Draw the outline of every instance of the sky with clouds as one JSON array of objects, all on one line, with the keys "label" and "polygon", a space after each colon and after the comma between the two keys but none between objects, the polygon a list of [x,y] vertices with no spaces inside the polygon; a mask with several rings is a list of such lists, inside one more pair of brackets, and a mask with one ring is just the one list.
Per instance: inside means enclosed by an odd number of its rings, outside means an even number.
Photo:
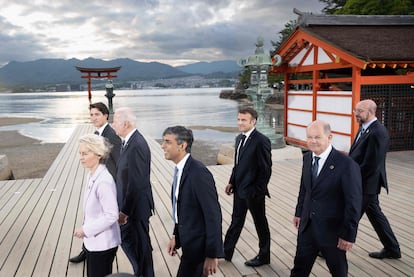
[{"label": "sky with clouds", "polygon": [[299,17],[293,13],[294,7],[304,12],[322,13],[323,4],[317,0],[69,0],[49,1],[43,0],[0,0],[0,67],[11,61],[31,61],[42,58],[83,59],[90,57],[108,60],[119,58],[128,58],[143,62],[156,61],[174,66],[202,61],[238,60],[254,53],[256,40],[260,36],[264,38],[266,51],[272,48],[270,40],[277,41],[281,31],[286,23]]}]

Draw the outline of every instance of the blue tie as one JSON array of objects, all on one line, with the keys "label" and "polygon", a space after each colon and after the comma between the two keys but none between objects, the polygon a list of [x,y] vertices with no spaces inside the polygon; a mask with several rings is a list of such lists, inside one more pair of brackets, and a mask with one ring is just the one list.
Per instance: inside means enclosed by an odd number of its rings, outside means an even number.
[{"label": "blue tie", "polygon": [[174,223],[178,223],[176,221],[176,200],[177,202],[176,195],[177,184],[178,174],[178,169],[176,166],[174,170],[173,184],[173,188],[172,203],[173,212],[172,216],[173,216]]},{"label": "blue tie", "polygon": [[320,157],[315,156],[314,159],[313,169],[312,170],[314,177],[317,177],[318,176],[318,172],[319,164],[318,164]]}]

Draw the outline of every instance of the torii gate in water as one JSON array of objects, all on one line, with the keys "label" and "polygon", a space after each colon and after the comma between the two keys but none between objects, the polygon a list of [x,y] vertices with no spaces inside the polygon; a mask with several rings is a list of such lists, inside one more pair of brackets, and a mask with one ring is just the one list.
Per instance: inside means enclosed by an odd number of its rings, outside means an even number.
[{"label": "torii gate in water", "polygon": [[91,90],[91,79],[94,78],[106,78],[109,80],[113,78],[117,78],[117,75],[112,75],[110,74],[115,74],[121,67],[122,66],[110,68],[91,68],[77,67],[75,68],[85,75],[82,75],[81,78],[87,78],[88,80],[87,85],[88,83],[88,97],[90,104],[91,102],[91,97],[92,99]]}]

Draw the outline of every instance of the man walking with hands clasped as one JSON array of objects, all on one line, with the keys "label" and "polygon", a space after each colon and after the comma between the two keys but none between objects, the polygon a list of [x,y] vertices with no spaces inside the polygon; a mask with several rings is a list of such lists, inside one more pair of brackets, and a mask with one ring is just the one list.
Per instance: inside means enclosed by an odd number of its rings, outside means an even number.
[{"label": "man walking with hands clasped", "polygon": [[383,249],[378,252],[373,252],[369,253],[369,257],[380,259],[386,258],[395,259],[401,258],[401,254],[399,244],[386,217],[383,213],[379,205],[379,194],[383,186],[388,194],[388,188],[385,163],[389,140],[388,130],[378,121],[375,115],[377,107],[376,103],[371,100],[363,100],[357,104],[354,111],[356,119],[360,125],[360,130],[356,138],[349,151],[349,156],[359,164],[362,177],[363,199],[361,217],[365,212],[380,240],[383,245]]}]

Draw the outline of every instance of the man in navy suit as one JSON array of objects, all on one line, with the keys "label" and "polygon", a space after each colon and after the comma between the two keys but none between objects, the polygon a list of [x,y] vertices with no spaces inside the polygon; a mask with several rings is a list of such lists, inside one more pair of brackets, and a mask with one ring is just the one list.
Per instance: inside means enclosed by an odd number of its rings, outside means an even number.
[{"label": "man in navy suit", "polygon": [[347,276],[348,270],[346,251],[352,248],[356,238],[362,200],[362,192],[361,177],[358,164],[347,156],[333,148],[331,144],[332,136],[330,126],[325,122],[318,120],[311,123],[307,128],[306,132],[309,151],[304,155],[300,188],[293,222],[298,231],[296,254],[294,260],[294,266],[291,272],[291,276],[309,276],[314,263],[319,251],[323,254],[330,272],[333,276]]},{"label": "man in navy suit", "polygon": [[200,162],[192,158],[191,154],[191,149],[193,141],[193,135],[191,130],[181,126],[174,126],[166,129],[163,133],[163,138],[162,149],[164,150],[165,158],[172,161],[176,164],[176,170],[174,177],[172,192],[171,194],[173,206],[174,231],[167,250],[170,256],[176,255],[176,249],[182,248],[182,253],[181,260],[177,275],[179,277],[189,277],[206,276],[216,273],[219,258],[223,257],[222,228],[221,229],[222,216],[214,179],[209,170]]},{"label": "man in navy suit", "polygon": [[401,258],[401,254],[399,244],[386,217],[380,208],[378,195],[383,187],[388,191],[385,162],[386,158],[386,153],[388,149],[389,137],[387,129],[378,121],[375,115],[377,107],[376,103],[371,100],[363,100],[357,104],[354,111],[356,119],[360,125],[360,131],[350,149],[349,156],[359,164],[362,177],[363,197],[363,201],[361,217],[365,212],[384,247],[381,251],[368,253],[370,257],[380,259],[386,258],[397,259]]},{"label": "man in navy suit", "polygon": [[254,109],[249,107],[244,107],[239,110],[237,119],[238,123],[238,128],[241,133],[236,139],[235,148],[235,162],[229,182],[225,189],[226,194],[230,195],[233,194],[233,210],[231,223],[225,236],[224,247],[225,259],[231,262],[235,247],[244,225],[247,212],[249,210],[254,221],[259,240],[259,254],[254,258],[245,262],[246,266],[258,266],[270,263],[270,233],[265,210],[265,196],[269,197],[268,184],[272,171],[271,144],[268,138],[256,130],[255,126],[258,115]]},{"label": "man in navy suit", "polygon": [[117,192],[117,198],[120,212],[119,217],[119,222],[121,225],[122,248],[129,259],[133,267],[135,276],[154,277],[152,253],[152,249],[149,232],[149,218],[153,215],[154,204],[150,178],[150,173],[151,155],[149,147],[145,139],[136,128],[136,117],[132,109],[123,107],[116,110],[114,115],[113,126],[116,132],[123,140],[120,157],[118,162],[116,178]]},{"label": "man in navy suit", "polygon": [[[119,158],[121,145],[121,139],[116,134],[112,127],[108,124],[109,116],[109,110],[105,104],[101,102],[90,104],[89,108],[90,110],[90,118],[92,123],[96,129],[95,134],[105,137],[109,141],[112,146],[111,150],[108,157],[105,162],[107,168],[115,181],[116,175],[116,170],[117,162]],[[79,254],[69,259],[70,262],[75,263],[80,263],[86,259],[86,254],[83,249]]]}]

